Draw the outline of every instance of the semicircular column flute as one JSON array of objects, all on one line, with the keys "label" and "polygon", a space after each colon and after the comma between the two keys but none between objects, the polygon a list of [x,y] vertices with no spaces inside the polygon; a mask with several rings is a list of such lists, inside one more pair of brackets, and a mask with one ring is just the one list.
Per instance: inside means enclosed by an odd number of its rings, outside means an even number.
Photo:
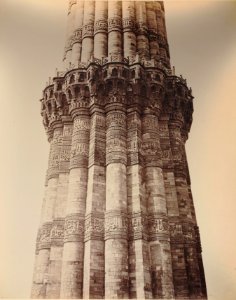
[{"label": "semicircular column flute", "polygon": [[147,207],[148,214],[147,219],[149,238],[149,247],[152,283],[153,298],[162,299],[171,299],[174,295],[172,272],[169,224],[168,225],[167,207],[162,166],[162,156],[160,144],[158,117],[160,113],[160,108],[161,96],[157,97],[154,92],[154,95],[149,95],[149,99],[145,100],[146,104],[145,105],[142,122],[142,150],[145,162],[145,175]]},{"label": "semicircular column flute", "polygon": [[127,156],[128,160],[127,169],[127,197],[129,221],[129,284],[130,298],[144,299],[148,298],[152,298],[152,285],[150,271],[149,248],[146,222],[147,208],[145,195],[144,174],[143,160],[141,153],[141,119],[140,108],[137,106],[127,108]]},{"label": "semicircular column flute", "polygon": [[56,200],[59,170],[59,162],[61,142],[62,132],[62,126],[61,122],[56,122],[51,130],[50,135],[52,135],[51,140],[49,160],[47,176],[47,183],[46,190],[41,219],[41,226],[38,233],[37,241],[36,256],[37,254],[35,265],[34,279],[31,296],[33,298],[47,298],[47,290],[49,282],[49,268],[50,262],[51,240],[51,233],[53,222],[53,217],[54,205]]},{"label": "semicircular column flute", "polygon": [[150,58],[158,59],[159,50],[159,46],[157,42],[157,28],[156,9],[156,3],[154,2],[146,2],[147,19],[148,33],[149,40],[150,54]]},{"label": "semicircular column flute", "polygon": [[90,109],[91,118],[90,127],[89,163],[88,176],[87,196],[86,203],[85,235],[84,238],[85,245],[84,256],[84,271],[83,294],[83,298],[87,299],[90,298],[104,298],[105,274],[105,257],[104,252],[105,248],[104,235],[104,222],[105,202],[106,192],[105,151],[106,146],[105,117],[104,111],[97,102]]},{"label": "semicircular column flute", "polygon": [[166,67],[170,68],[170,59],[169,48],[167,39],[167,35],[165,21],[165,15],[163,2],[159,1],[157,1],[156,3],[156,7],[157,27],[157,42],[158,40],[160,58],[159,58],[166,66]]},{"label": "semicircular column flute", "polygon": [[133,1],[123,1],[122,3],[123,27],[123,39],[124,57],[127,58],[135,58],[136,52],[136,44],[135,23],[135,2]]},{"label": "semicircular column flute", "polygon": [[65,223],[63,258],[62,266],[61,287],[60,298],[82,298],[83,276],[84,246],[84,226],[87,190],[88,170],[88,156],[89,142],[90,120],[87,109],[82,108],[80,109],[76,109],[72,111],[72,116],[74,121],[72,139],[70,162],[70,168],[68,192]]},{"label": "semicircular column flute", "polygon": [[93,57],[94,53],[94,27],[95,7],[95,1],[90,1],[86,0],[84,3],[83,27],[82,36],[82,46],[81,61],[86,63]]},{"label": "semicircular column flute", "polygon": [[109,1],[108,4],[108,56],[115,57],[116,61],[121,59],[123,56],[123,47],[122,26],[122,2],[120,1]]},{"label": "semicircular column flute", "polygon": [[196,224],[195,220],[195,216],[192,215],[192,203],[189,193],[189,189],[187,181],[186,170],[184,155],[184,143],[183,138],[181,134],[181,129],[183,125],[183,117],[182,112],[176,110],[172,115],[169,122],[170,138],[171,145],[173,157],[175,178],[175,182],[177,191],[180,216],[179,220],[183,237],[183,247],[185,264],[186,268],[187,278],[186,282],[188,283],[188,297],[194,298],[201,294],[201,288],[200,273],[199,269],[198,260],[197,245],[195,228]]},{"label": "semicircular column flute", "polygon": [[126,148],[126,113],[122,106],[118,104],[107,108],[106,127],[107,125],[106,140],[106,202],[105,225],[105,298],[129,298],[128,261],[128,229],[127,208],[126,167],[127,163]]},{"label": "semicircular column flute", "polygon": [[63,59],[65,68],[67,68],[71,62],[72,48],[72,42],[74,34],[74,27],[76,12],[76,5],[77,1],[75,0],[70,0],[69,2],[68,15],[67,22],[66,41],[64,58]]},{"label": "semicircular column flute", "polygon": [[143,1],[135,1],[136,20],[137,30],[137,37],[136,35],[137,41],[137,52],[140,57],[141,58],[150,59],[149,44],[147,26],[147,24],[146,3]]},{"label": "semicircular column flute", "polygon": [[107,57],[108,49],[108,32],[107,34],[108,27],[108,23],[107,19],[108,15],[108,2],[106,1],[96,1],[95,6],[95,13],[94,34],[94,57],[100,59]]},{"label": "semicircular column flute", "polygon": [[82,0],[77,0],[75,18],[74,25],[74,29],[73,36],[71,44],[72,44],[71,63],[77,67],[79,61],[80,62],[81,61],[82,41],[82,33],[83,23],[84,5],[84,1]]},{"label": "semicircular column flute", "polygon": [[70,116],[62,116],[62,126],[63,126],[60,146],[59,169],[59,174],[57,186],[57,192],[56,197],[53,208],[53,220],[51,234],[51,243],[50,258],[48,276],[47,294],[47,298],[59,298],[60,296],[61,273],[62,261],[63,244],[64,230],[64,224],[65,212],[67,196],[68,186],[69,164],[71,143],[72,123]]}]

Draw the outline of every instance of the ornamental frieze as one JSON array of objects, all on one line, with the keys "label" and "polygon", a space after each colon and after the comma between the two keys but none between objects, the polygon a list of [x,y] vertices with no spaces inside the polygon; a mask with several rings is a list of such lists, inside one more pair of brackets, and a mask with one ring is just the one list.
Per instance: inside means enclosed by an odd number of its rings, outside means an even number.
[{"label": "ornamental frieze", "polygon": [[172,158],[172,154],[171,149],[167,149],[169,150],[163,150],[162,153],[162,159],[167,160],[171,160]]},{"label": "ornamental frieze", "polygon": [[[92,97],[90,94],[92,87],[85,86],[80,80],[81,76],[86,80],[88,71],[79,69],[67,74],[65,78],[55,78],[54,87],[51,85],[46,88],[44,93],[47,100],[43,99],[42,102],[42,113],[45,128],[52,127],[53,123],[62,119],[62,116],[69,115],[74,116],[76,109],[92,107],[94,105],[99,105],[102,109],[104,105],[110,105],[114,103],[121,103],[126,105],[129,99],[129,105],[139,105],[142,101],[142,108],[148,113],[158,115],[162,111],[166,110],[166,113],[171,116],[169,122],[171,129],[175,126],[180,127],[184,122],[184,118],[190,119],[192,112],[186,109],[192,105],[189,105],[192,99],[184,97],[181,110],[175,111],[175,99],[173,103],[173,107],[168,105],[175,96],[166,99],[167,106],[166,104],[162,109],[162,96],[157,99],[156,96],[143,99],[139,94],[133,94],[135,91],[132,92],[132,97],[130,97],[129,92],[124,90],[127,95],[119,92],[116,87],[113,87],[106,97],[95,94],[98,88],[96,84],[94,87],[95,91]],[[144,121],[143,126],[151,130],[158,130],[158,123],[155,124],[155,121]],[[140,126],[140,121],[137,116],[136,119],[131,121],[127,120],[127,125],[129,129],[136,126]],[[171,76],[172,80],[168,82],[179,82],[183,84],[182,79],[177,77]],[[159,132],[162,137],[169,131],[160,127]],[[171,90],[176,90],[176,84],[173,84]],[[153,80],[157,71],[154,71],[151,81]],[[119,60],[118,54],[117,59],[111,56],[109,59]],[[58,91],[57,83],[60,82],[60,90]],[[146,72],[144,68],[143,75],[145,77]],[[148,86],[147,89],[150,90],[152,86]],[[146,66],[149,61],[145,61],[145,66]],[[101,64],[105,64],[104,60]],[[131,89],[134,89],[133,84]],[[54,92],[52,88],[56,89]],[[152,73],[149,70],[148,73]],[[118,73],[124,69],[120,70]],[[189,132],[190,125],[188,129]]]},{"label": "ornamental frieze", "polygon": [[84,218],[80,216],[76,215],[74,215],[66,218],[64,228],[65,228],[64,233],[64,241],[78,240],[82,240],[85,238],[83,237],[84,231]]},{"label": "ornamental frieze", "polygon": [[107,32],[108,28],[108,24],[107,20],[103,19],[99,19],[101,20],[97,20],[95,23],[94,28],[94,34],[98,33],[99,32]]},{"label": "ornamental frieze", "polygon": [[118,237],[123,238],[127,238],[128,226],[128,220],[127,215],[123,213],[119,213],[107,212],[105,218],[105,239],[113,238]]},{"label": "ornamental frieze", "polygon": [[89,145],[88,143],[78,142],[76,143],[72,143],[71,151],[70,156],[70,158],[72,158],[79,155],[86,156],[88,156],[89,150]]},{"label": "ornamental frieze", "polygon": [[122,103],[125,104],[126,102],[126,97],[122,95],[115,93],[111,93],[107,98],[106,104],[118,103]]},{"label": "ornamental frieze", "polygon": [[100,115],[98,114],[94,114],[91,119],[91,126],[92,128],[96,128],[99,127],[103,129],[104,128],[105,130],[106,122],[105,116]]},{"label": "ornamental frieze", "polygon": [[86,217],[85,222],[85,235],[84,237],[85,241],[86,241],[92,238],[98,238],[101,240],[103,240],[104,234],[104,218],[99,217],[92,215],[90,215]]},{"label": "ornamental frieze", "polygon": [[126,152],[126,141],[118,138],[109,138],[106,143],[106,148],[107,146],[106,151],[107,153],[112,152],[120,151],[121,152]]},{"label": "ornamental frieze", "polygon": [[112,112],[107,115],[106,122],[106,126],[110,128],[111,127],[118,128],[116,127],[122,126],[120,127],[125,127],[126,125],[126,115],[123,113],[116,112]]},{"label": "ornamental frieze", "polygon": [[148,223],[149,233],[150,235],[157,234],[168,234],[169,232],[169,227],[168,220],[164,218],[154,217],[148,217]]},{"label": "ornamental frieze", "polygon": [[141,214],[142,213],[134,213],[130,216],[129,217],[129,238],[132,239],[137,239],[146,238],[148,225],[147,218],[146,216]]},{"label": "ornamental frieze", "polygon": [[190,223],[183,223],[182,226],[183,234],[185,242],[191,242],[195,241],[195,234],[194,225]]},{"label": "ornamental frieze", "polygon": [[39,230],[37,237],[37,247],[36,251],[46,248],[50,248],[51,244],[51,233],[52,223],[46,223],[42,225],[42,226]]},{"label": "ornamental frieze", "polygon": [[54,167],[59,167],[60,155],[60,150],[59,148],[55,150],[50,153],[49,168]]},{"label": "ornamental frieze", "polygon": [[172,157],[174,161],[181,161],[182,163],[183,158],[183,154],[182,153],[178,151],[178,152],[173,151]]},{"label": "ornamental frieze", "polygon": [[109,32],[113,30],[118,30],[118,31],[122,30],[122,19],[119,17],[115,17],[113,18],[109,18],[108,21],[108,30]]},{"label": "ornamental frieze", "polygon": [[158,131],[158,121],[156,117],[145,117],[143,120],[142,124],[145,131],[146,130]]},{"label": "ornamental frieze", "polygon": [[141,120],[139,115],[135,114],[130,114],[129,116],[128,114],[127,121],[127,129],[131,130],[134,129],[138,128],[141,129]]},{"label": "ornamental frieze", "polygon": [[182,113],[180,112],[173,112],[171,115],[171,120],[178,121],[182,123],[184,122],[184,118]]},{"label": "ornamental frieze", "polygon": [[[147,24],[144,22],[138,21],[137,23],[136,21],[136,26],[137,34],[142,35],[147,35],[148,31]],[[150,51],[146,50],[145,53],[146,51],[148,52]]]},{"label": "ornamental frieze", "polygon": [[159,157],[160,151],[160,146],[158,142],[150,141],[143,141],[141,145],[140,153],[143,155],[158,155]]},{"label": "ornamental frieze", "polygon": [[64,237],[64,221],[60,222],[55,223],[57,224],[53,224],[51,232],[51,238],[54,239],[63,239]]},{"label": "ornamental frieze", "polygon": [[85,24],[87,25],[83,25],[82,36],[82,38],[91,37],[93,37],[94,33],[94,24]]},{"label": "ornamental frieze", "polygon": [[73,111],[77,109],[84,108],[88,108],[89,106],[89,101],[84,97],[79,97],[79,98],[75,100],[75,99],[72,100],[69,107],[69,112],[72,116],[73,118]]},{"label": "ornamental frieze", "polygon": [[73,45],[73,44],[78,43],[82,43],[82,28],[77,28],[79,29],[75,30],[73,36],[71,38],[70,45],[74,46]]},{"label": "ornamental frieze", "polygon": [[73,131],[73,127],[71,126],[64,126],[63,137],[71,137]]},{"label": "ornamental frieze", "polygon": [[173,223],[171,221],[169,226],[170,230],[170,236],[172,241],[182,241],[183,239],[183,234],[182,225],[177,223]]},{"label": "ornamental frieze", "polygon": [[81,130],[85,130],[89,131],[90,129],[90,119],[86,118],[76,118],[74,121],[73,135],[77,134]]},{"label": "ornamental frieze", "polygon": [[141,143],[140,139],[135,139],[137,140],[127,141],[127,151],[130,153],[135,153],[139,151]]},{"label": "ornamental frieze", "polygon": [[135,20],[131,18],[123,18],[122,23],[124,31],[135,31],[136,26],[135,25]]},{"label": "ornamental frieze", "polygon": [[52,223],[45,223],[47,224],[43,224],[40,230],[39,237],[38,236],[38,241],[39,243],[46,242],[50,242],[51,240],[51,233]]}]

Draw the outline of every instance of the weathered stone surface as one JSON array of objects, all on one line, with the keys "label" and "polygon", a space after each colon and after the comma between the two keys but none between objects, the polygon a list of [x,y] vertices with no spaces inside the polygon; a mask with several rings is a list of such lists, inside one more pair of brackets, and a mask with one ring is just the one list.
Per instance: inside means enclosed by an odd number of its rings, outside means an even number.
[{"label": "weathered stone surface", "polygon": [[201,252],[201,246],[191,189],[191,185],[185,149],[185,145],[192,122],[193,104],[192,93],[182,76],[175,76],[170,69],[170,59],[165,22],[164,6],[161,1],[73,1],[69,3],[67,36],[64,60],[65,70],[52,79],[43,92],[41,103],[41,113],[50,144],[50,151],[41,219],[36,244],[36,254],[32,292],[32,298],[97,298],[206,299],[206,287]]}]

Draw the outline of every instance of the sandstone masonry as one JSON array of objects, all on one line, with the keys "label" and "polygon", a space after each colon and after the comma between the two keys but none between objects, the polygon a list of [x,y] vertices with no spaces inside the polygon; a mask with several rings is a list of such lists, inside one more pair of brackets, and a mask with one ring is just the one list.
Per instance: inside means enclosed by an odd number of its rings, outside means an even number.
[{"label": "sandstone masonry", "polygon": [[139,298],[162,299],[206,299],[206,287],[201,252],[201,247],[191,191],[185,145],[192,122],[193,96],[184,78],[175,75],[171,69],[163,3],[159,1],[74,1],[69,1],[67,37],[64,59],[65,70],[52,79],[43,92],[41,113],[50,144],[50,150],[41,220],[36,245],[36,254],[32,292],[32,298]]}]

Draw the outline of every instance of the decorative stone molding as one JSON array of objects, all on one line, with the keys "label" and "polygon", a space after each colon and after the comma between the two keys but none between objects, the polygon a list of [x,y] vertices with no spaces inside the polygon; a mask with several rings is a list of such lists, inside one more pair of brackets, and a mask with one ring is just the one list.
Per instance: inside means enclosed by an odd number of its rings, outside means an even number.
[{"label": "decorative stone molding", "polygon": [[87,25],[83,25],[82,36],[83,39],[87,37],[93,37],[94,33],[94,24],[85,24]]},{"label": "decorative stone molding", "polygon": [[96,34],[100,32],[107,33],[108,29],[108,21],[104,19],[99,19],[101,20],[96,20],[94,27],[94,34]]},{"label": "decorative stone molding", "polygon": [[122,31],[122,18],[118,17],[113,17],[115,18],[109,18],[108,21],[108,32],[115,31]]},{"label": "decorative stone molding", "polygon": [[40,229],[39,230],[37,238],[37,250],[50,248],[51,246],[51,236],[52,222],[47,222],[49,223],[44,223]]},{"label": "decorative stone molding", "polygon": [[147,240],[148,228],[148,222],[147,217],[140,212],[138,213],[133,213],[130,215],[129,216],[129,239],[131,240],[142,239]]},{"label": "decorative stone molding", "polygon": [[63,245],[64,233],[64,219],[57,219],[53,221],[51,232],[51,244],[55,246],[61,246]]},{"label": "decorative stone molding", "polygon": [[167,217],[149,216],[148,217],[148,222],[149,236],[151,240],[155,240],[158,236],[169,237],[169,225]]},{"label": "decorative stone molding", "polygon": [[127,214],[125,213],[115,211],[105,212],[105,240],[110,239],[117,239],[115,238],[121,239],[119,238],[127,239],[128,229],[128,221]]},{"label": "decorative stone molding", "polygon": [[77,28],[74,32],[73,36],[71,38],[70,43],[70,47],[71,47],[76,43],[82,43],[82,28]]},{"label": "decorative stone molding", "polygon": [[123,31],[125,32],[130,31],[135,32],[136,27],[135,20],[131,18],[124,18],[122,19]]},{"label": "decorative stone molding", "polygon": [[85,221],[85,230],[84,241],[87,241],[92,239],[99,240],[103,240],[104,238],[104,216],[100,214],[96,214],[92,213],[92,214],[87,215]]},{"label": "decorative stone molding", "polygon": [[82,216],[78,214],[74,214],[66,217],[65,221],[64,242],[80,241],[83,241],[84,239],[84,216]]}]

